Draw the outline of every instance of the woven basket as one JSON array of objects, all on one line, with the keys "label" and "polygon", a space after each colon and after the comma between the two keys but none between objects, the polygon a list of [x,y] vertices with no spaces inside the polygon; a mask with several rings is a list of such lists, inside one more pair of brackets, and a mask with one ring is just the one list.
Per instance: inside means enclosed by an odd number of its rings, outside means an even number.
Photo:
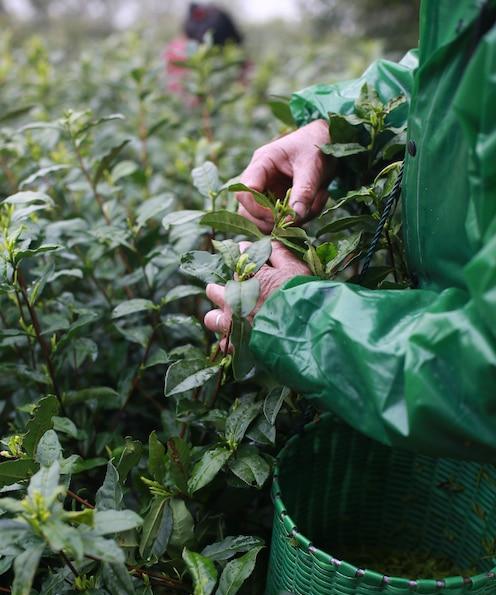
[{"label": "woven basket", "polygon": [[[275,517],[266,595],[364,595],[381,593],[399,595],[405,594],[496,595],[496,570],[493,557],[496,551],[496,470],[493,466],[428,457],[389,448],[363,436],[329,415],[308,426],[303,433],[290,439],[279,455],[273,486]],[[359,552],[424,552],[437,558],[447,558],[459,568],[474,569],[474,576],[433,577],[397,577],[358,567],[342,559],[342,552]]]}]

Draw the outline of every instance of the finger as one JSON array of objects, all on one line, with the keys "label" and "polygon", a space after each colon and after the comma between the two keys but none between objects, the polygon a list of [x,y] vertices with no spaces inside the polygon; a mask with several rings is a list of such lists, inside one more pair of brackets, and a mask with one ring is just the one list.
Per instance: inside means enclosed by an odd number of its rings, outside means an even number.
[{"label": "finger", "polygon": [[323,210],[329,198],[329,193],[326,187],[317,193],[317,194],[310,209],[307,219],[312,219],[318,216]]},{"label": "finger", "polygon": [[266,233],[270,233],[273,227],[273,221],[272,219],[269,221],[255,217],[242,205],[239,205],[238,213],[254,223],[262,232]]},{"label": "finger", "polygon": [[210,311],[205,315],[204,320],[204,324],[207,328],[213,332],[221,334],[225,334],[228,330],[230,325],[230,316],[222,310],[218,309],[215,309]]},{"label": "finger", "polygon": [[218,306],[223,309],[225,306],[225,297],[224,299],[225,290],[224,286],[217,284],[212,283],[207,285],[206,290],[206,295],[208,299]]},{"label": "finger", "polygon": [[[263,150],[255,153],[250,163],[240,177],[240,182],[258,192],[263,192],[271,185],[270,182],[280,174],[276,166],[274,160]],[[240,192],[235,195],[240,202],[254,217],[264,220],[271,220],[272,216],[271,212],[257,203],[251,193],[247,192]]]},{"label": "finger", "polygon": [[270,258],[270,262],[275,268],[279,268],[290,265],[293,266],[299,266],[302,261],[295,256],[281,243],[276,241],[272,241],[272,250]]},{"label": "finger", "polygon": [[[224,353],[226,352],[227,338],[225,338],[220,341],[219,346],[222,352]],[[231,342],[229,342],[227,352],[231,354],[235,351]]]},{"label": "finger", "polygon": [[305,163],[302,163],[295,167],[295,171],[290,199],[290,205],[296,213],[299,219],[304,219],[309,213],[317,193],[320,189],[322,183],[321,176],[321,171],[319,166],[315,161],[309,162],[305,160]]}]

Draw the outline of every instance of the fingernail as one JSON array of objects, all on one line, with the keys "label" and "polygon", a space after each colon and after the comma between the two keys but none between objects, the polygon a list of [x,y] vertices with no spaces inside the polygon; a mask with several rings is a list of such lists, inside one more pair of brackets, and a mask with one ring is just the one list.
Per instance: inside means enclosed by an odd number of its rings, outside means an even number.
[{"label": "fingernail", "polygon": [[301,201],[296,201],[293,205],[293,209],[297,214],[300,218],[305,218],[309,211],[309,209],[307,205]]}]

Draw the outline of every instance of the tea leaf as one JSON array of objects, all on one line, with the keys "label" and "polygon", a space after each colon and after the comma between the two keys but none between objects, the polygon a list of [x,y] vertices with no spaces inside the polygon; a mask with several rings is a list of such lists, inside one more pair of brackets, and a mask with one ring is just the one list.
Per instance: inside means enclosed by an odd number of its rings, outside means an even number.
[{"label": "tea leaf", "polygon": [[204,548],[201,553],[202,555],[215,561],[223,561],[228,560],[238,553],[248,551],[258,546],[263,546],[263,540],[257,537],[240,535],[227,537],[221,541],[212,544]]},{"label": "tea leaf", "polygon": [[215,595],[235,595],[254,570],[256,559],[262,547],[256,547],[237,559],[230,561],[226,566],[223,571],[220,579],[218,588]]},{"label": "tea leaf", "polygon": [[203,225],[212,227],[219,231],[244,235],[261,239],[263,235],[255,224],[238,214],[223,210],[219,210],[213,212],[207,213],[201,218],[200,223]]},{"label": "tea leaf", "polygon": [[186,563],[189,572],[193,580],[194,588],[194,595],[210,595],[215,587],[217,582],[217,571],[213,562],[204,556],[200,554],[190,551],[186,548],[185,548],[182,555],[183,559]]},{"label": "tea leaf", "polygon": [[188,487],[190,494],[193,494],[200,489],[204,487],[214,479],[231,456],[232,452],[224,447],[216,447],[216,448],[206,451],[198,463],[194,467],[190,478],[188,482]]}]

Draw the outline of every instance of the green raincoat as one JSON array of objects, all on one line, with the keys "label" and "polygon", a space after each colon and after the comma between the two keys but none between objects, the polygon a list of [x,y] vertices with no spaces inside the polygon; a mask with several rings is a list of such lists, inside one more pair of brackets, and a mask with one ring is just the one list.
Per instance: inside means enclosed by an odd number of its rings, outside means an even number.
[{"label": "green raincoat", "polygon": [[359,80],[333,85],[311,87],[292,96],[291,107],[299,126],[326,116],[329,112],[350,113],[364,81],[372,83],[384,101],[403,93],[409,98],[408,121],[409,154],[406,159],[403,192],[404,231],[410,270],[418,280],[417,290],[370,290],[354,285],[299,276],[274,293],[255,316],[251,347],[257,358],[282,382],[341,416],[357,429],[382,442],[431,454],[494,462],[496,458],[496,51],[495,0],[484,4],[479,0],[424,0],[421,11],[420,51],[409,54],[399,65],[386,61],[375,62]]}]

